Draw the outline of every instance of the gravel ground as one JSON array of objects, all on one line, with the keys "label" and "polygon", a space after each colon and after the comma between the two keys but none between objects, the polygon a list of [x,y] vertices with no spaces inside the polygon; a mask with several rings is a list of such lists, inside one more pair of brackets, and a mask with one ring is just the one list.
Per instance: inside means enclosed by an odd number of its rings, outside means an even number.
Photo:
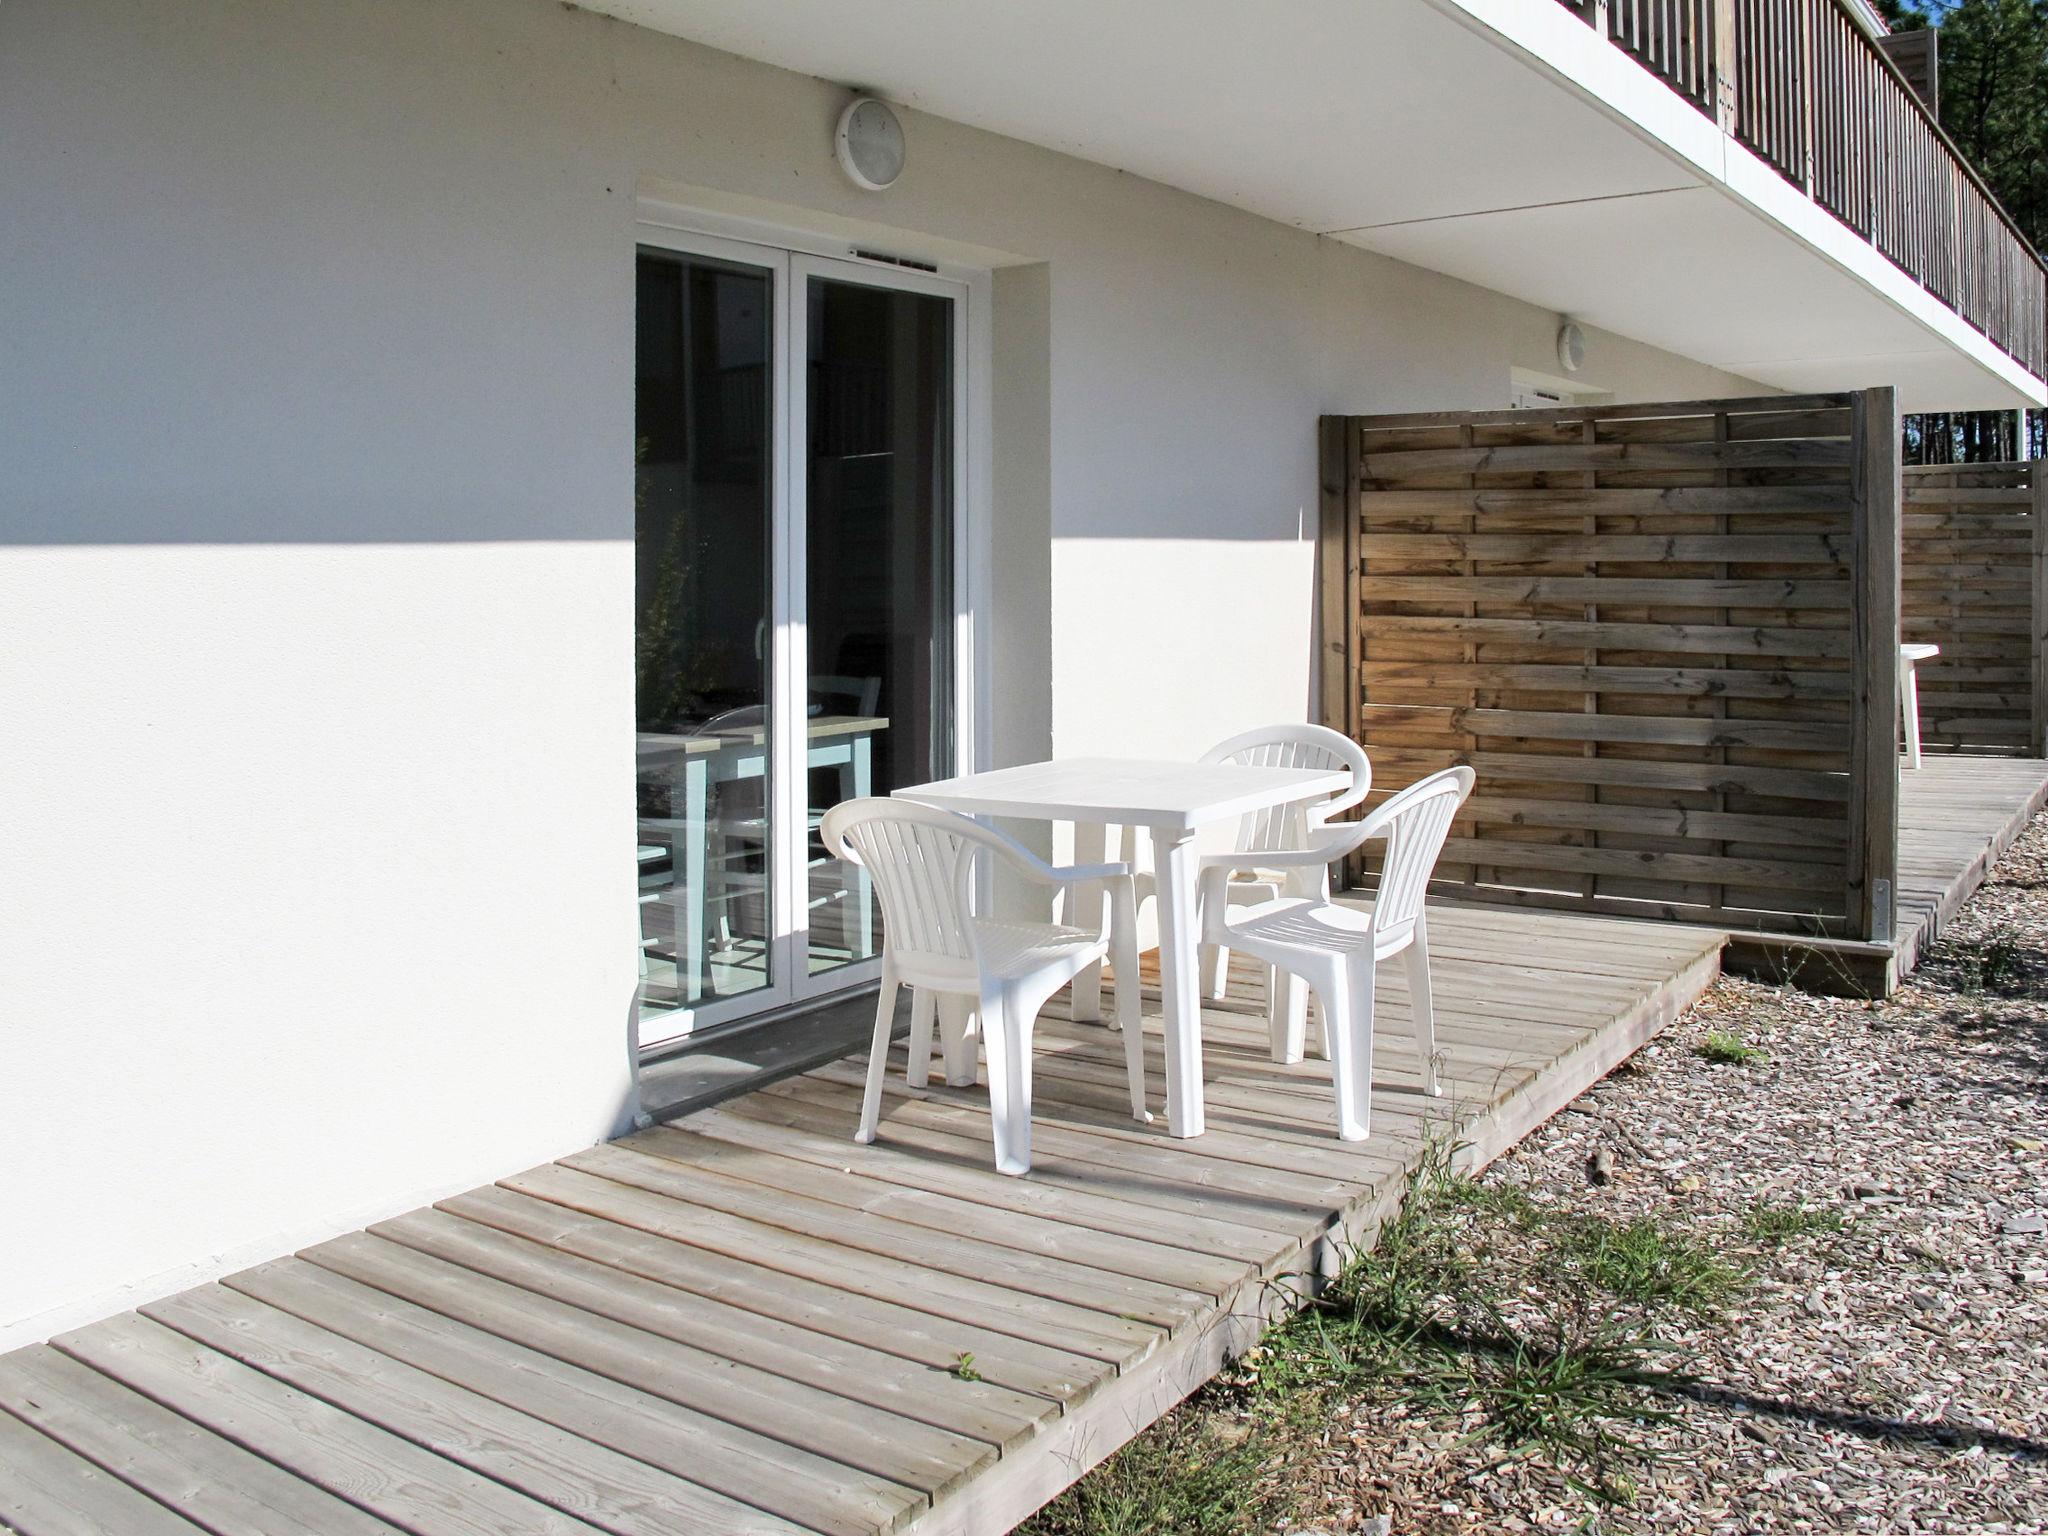
[{"label": "gravel ground", "polygon": [[[1606,1509],[1539,1456],[1509,1456],[1393,1395],[1338,1407],[1305,1468],[1312,1496],[1286,1530],[1335,1532],[1586,1531],[2048,1533],[2048,1048],[2048,814],[2004,858],[1909,987],[1882,1005],[1822,998],[1779,987],[1726,980],[1661,1038],[1489,1170],[1480,1187],[1516,1186],[1547,1213],[1654,1218],[1665,1230],[1693,1237],[1748,1276],[1717,1308],[1658,1310],[1655,1332],[1697,1386],[1671,1401],[1672,1420],[1632,1430],[1647,1448],[1630,1502]],[[1511,1272],[1500,1283],[1534,1316],[1565,1303],[1556,1274]],[[1809,1211],[1813,1229],[1769,1238],[1756,1229],[1757,1203]],[[1697,1053],[1710,1034],[1733,1035],[1765,1055],[1747,1063],[1714,1063]]]}]

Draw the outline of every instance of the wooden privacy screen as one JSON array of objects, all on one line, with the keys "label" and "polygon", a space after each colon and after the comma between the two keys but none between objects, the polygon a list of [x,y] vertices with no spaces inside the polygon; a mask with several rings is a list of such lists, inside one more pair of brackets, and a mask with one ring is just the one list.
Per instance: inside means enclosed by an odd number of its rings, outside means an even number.
[{"label": "wooden privacy screen", "polygon": [[1891,391],[1858,394],[1507,412],[1323,418],[1322,718],[1368,748],[1380,796],[1454,762],[1474,766],[1479,783],[1439,866],[1439,881],[1470,897],[1715,922],[1726,927],[1889,939],[1897,848],[1897,441]]},{"label": "wooden privacy screen", "polygon": [[1941,656],[1919,666],[1918,685],[1923,751],[2042,756],[2048,725],[2048,667],[2044,667],[2043,625],[2048,622],[2048,488],[2038,462],[1907,467],[1904,471],[1902,634],[1905,642],[1939,644]]}]

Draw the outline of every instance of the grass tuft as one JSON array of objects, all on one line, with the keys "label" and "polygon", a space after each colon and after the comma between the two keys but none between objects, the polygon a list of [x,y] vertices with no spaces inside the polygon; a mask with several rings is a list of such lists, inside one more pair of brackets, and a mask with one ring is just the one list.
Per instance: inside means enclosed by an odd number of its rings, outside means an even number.
[{"label": "grass tuft", "polygon": [[1841,1231],[1843,1224],[1842,1216],[1836,1211],[1805,1206],[1797,1202],[1779,1203],[1758,1199],[1746,1212],[1742,1221],[1742,1231],[1750,1238],[1764,1242],[1777,1243],[1803,1236]]},{"label": "grass tuft", "polygon": [[1236,1536],[1269,1529],[1288,1506],[1275,1471],[1285,1465],[1289,1436],[1284,1418],[1263,1422],[1246,1432],[1242,1423],[1214,1412],[1168,1414],[1019,1527],[1017,1536]]},{"label": "grass tuft", "polygon": [[1936,951],[1945,969],[1953,973],[1955,989],[1966,994],[2026,992],[2026,952],[2010,926],[2001,924],[1980,940],[1946,939]]},{"label": "grass tuft", "polygon": [[1575,1223],[1565,1250],[1587,1278],[1620,1299],[1646,1305],[1669,1304],[1694,1312],[1710,1312],[1744,1283],[1745,1276],[1695,1239],[1667,1232],[1655,1219],[1642,1217],[1619,1224],[1592,1217]]},{"label": "grass tuft", "polygon": [[1744,1042],[1740,1037],[1730,1031],[1710,1031],[1694,1049],[1694,1055],[1713,1064],[1747,1066],[1767,1060],[1767,1053]]}]

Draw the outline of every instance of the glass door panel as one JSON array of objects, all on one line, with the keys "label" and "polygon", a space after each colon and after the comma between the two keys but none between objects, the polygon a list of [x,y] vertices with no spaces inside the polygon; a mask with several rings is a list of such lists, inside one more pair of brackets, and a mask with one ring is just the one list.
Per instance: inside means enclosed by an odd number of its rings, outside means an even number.
[{"label": "glass door panel", "polygon": [[776,273],[771,267],[643,248],[637,268],[636,473],[636,633],[637,795],[643,1039],[660,1039],[662,1018],[686,1022],[698,1012],[775,986],[777,827],[771,768],[776,759],[773,636],[776,547],[774,382]]},{"label": "glass door panel", "polygon": [[860,871],[830,858],[815,830],[824,811],[842,799],[889,791],[946,774],[953,759],[953,538],[956,473],[956,298],[873,279],[820,276],[824,262],[799,263],[804,309],[801,369],[804,433],[801,446],[804,641],[806,857],[798,888],[806,937],[803,968],[814,976],[880,955],[880,912]]}]

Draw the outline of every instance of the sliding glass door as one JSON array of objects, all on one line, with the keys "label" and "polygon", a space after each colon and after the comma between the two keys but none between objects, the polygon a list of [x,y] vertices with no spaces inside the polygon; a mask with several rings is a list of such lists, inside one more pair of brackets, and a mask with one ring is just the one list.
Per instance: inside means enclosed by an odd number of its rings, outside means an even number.
[{"label": "sliding glass door", "polygon": [[640,252],[636,443],[638,840],[643,1043],[653,1044],[860,984],[877,974],[882,919],[861,871],[828,857],[817,829],[831,804],[945,774],[954,762],[955,525],[960,483],[962,296],[957,286],[928,276],[726,242],[697,240]]}]

